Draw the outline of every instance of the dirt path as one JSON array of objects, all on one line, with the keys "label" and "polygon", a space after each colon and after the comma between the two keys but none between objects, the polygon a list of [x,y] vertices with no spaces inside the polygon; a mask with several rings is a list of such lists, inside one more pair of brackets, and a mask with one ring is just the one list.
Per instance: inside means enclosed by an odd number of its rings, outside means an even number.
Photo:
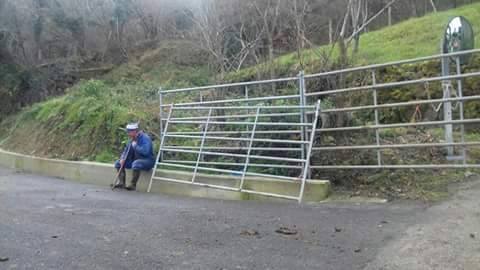
[{"label": "dirt path", "polygon": [[480,270],[480,181],[476,180],[463,185],[452,199],[430,208],[422,215],[420,215],[416,224],[410,227],[397,239],[393,241],[380,251],[375,260],[368,265],[365,270],[410,270],[415,269],[430,270]]}]

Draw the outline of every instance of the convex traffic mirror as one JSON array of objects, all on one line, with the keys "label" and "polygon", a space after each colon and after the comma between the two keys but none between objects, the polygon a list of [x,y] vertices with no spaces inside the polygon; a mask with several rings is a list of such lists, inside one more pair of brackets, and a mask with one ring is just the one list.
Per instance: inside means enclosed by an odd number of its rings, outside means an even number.
[{"label": "convex traffic mirror", "polygon": [[[453,18],[447,25],[444,35],[443,44],[443,53],[451,53],[461,51],[474,49],[474,34],[473,29],[471,25],[468,20],[461,16]],[[469,55],[463,56],[459,58],[462,64],[468,61]]]}]

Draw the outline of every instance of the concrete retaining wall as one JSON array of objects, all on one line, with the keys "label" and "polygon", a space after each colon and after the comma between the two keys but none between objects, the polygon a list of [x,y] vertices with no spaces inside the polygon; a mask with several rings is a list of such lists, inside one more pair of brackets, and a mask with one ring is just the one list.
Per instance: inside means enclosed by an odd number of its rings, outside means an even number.
[{"label": "concrete retaining wall", "polygon": [[[109,186],[112,182],[115,172],[111,164],[98,163],[94,162],[74,161],[69,161],[41,158],[9,152],[0,149],[0,165],[20,171],[27,172],[69,180],[81,183],[92,184],[103,186]],[[275,199],[263,196],[191,185],[168,182],[167,181],[155,180],[152,187],[152,193],[158,193],[197,197],[237,200],[248,200],[252,199],[261,200],[275,200]],[[298,182],[249,177],[245,179],[245,188],[257,191],[276,193],[295,196],[298,194],[299,186]],[[310,202],[316,202],[321,201],[327,198],[330,191],[330,185],[329,181],[314,180],[308,180],[305,191],[305,201]],[[234,186],[238,185],[239,178],[231,176],[217,176],[198,174],[197,179],[199,182],[217,185]],[[157,176],[178,179],[191,179],[191,174],[187,172],[161,170],[157,172]],[[151,172],[142,174],[138,187],[138,191],[146,191]]]}]

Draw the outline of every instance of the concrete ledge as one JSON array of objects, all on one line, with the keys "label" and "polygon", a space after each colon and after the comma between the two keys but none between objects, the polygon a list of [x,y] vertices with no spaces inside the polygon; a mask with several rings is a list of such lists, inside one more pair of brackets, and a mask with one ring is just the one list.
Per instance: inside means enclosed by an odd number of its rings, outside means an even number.
[{"label": "concrete ledge", "polygon": [[[109,186],[111,183],[115,174],[112,164],[78,161],[68,161],[35,157],[6,151],[0,149],[0,165],[20,171],[60,178],[86,184],[93,184],[103,186]],[[156,193],[171,194],[185,196],[235,200],[280,200],[264,196],[190,185],[170,182],[158,180],[154,180],[151,192]],[[297,196],[299,189],[299,183],[295,181],[290,181],[269,179],[254,177],[247,177],[245,180],[245,188],[256,191],[276,193],[286,195]],[[324,200],[328,197],[330,190],[330,181],[308,180],[306,185],[304,199],[307,202],[318,202]],[[197,177],[198,182],[209,184],[229,186],[233,187],[238,186],[239,181],[239,177],[231,176],[218,176],[198,174]],[[162,177],[189,180],[191,179],[191,173],[177,171],[159,170],[156,175]],[[142,173],[138,188],[139,191],[146,191],[150,177],[150,173]]]}]

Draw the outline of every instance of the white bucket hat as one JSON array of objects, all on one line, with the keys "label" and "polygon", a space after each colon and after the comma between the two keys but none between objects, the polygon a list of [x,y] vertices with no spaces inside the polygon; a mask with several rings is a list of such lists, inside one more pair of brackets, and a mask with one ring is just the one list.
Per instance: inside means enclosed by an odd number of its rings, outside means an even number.
[{"label": "white bucket hat", "polygon": [[139,124],[137,123],[129,123],[128,125],[127,123],[126,129],[127,131],[131,131],[138,130],[139,128]]}]

